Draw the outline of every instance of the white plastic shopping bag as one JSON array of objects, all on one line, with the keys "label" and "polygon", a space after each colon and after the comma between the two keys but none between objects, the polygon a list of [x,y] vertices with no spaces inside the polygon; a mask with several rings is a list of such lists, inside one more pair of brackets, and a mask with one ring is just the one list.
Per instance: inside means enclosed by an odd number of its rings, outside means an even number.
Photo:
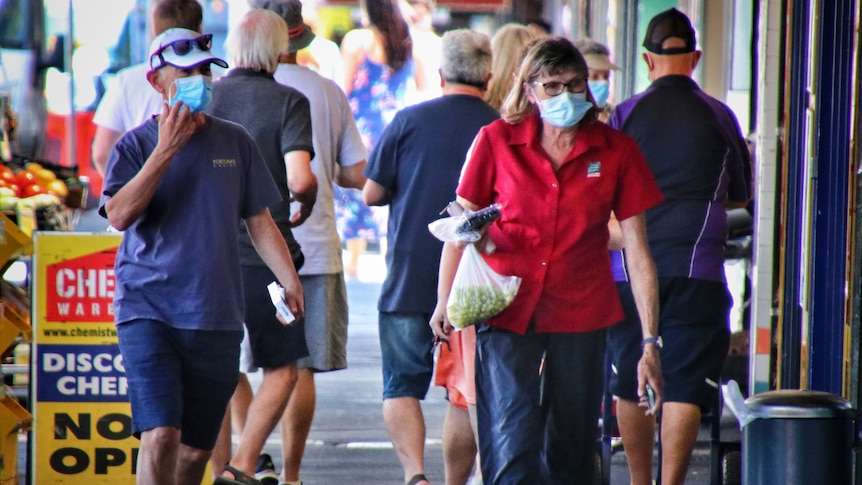
[{"label": "white plastic shopping bag", "polygon": [[506,308],[514,299],[517,294],[521,281],[521,277],[500,275],[490,268],[473,244],[468,244],[465,248],[454,278],[447,305],[447,311],[449,320],[453,326],[460,329],[488,319],[496,315]]}]

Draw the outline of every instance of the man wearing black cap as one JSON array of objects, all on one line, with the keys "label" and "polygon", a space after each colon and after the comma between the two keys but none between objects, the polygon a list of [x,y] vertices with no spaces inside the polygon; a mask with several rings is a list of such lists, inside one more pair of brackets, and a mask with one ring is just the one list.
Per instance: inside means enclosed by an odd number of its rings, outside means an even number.
[{"label": "man wearing black cap", "polygon": [[662,398],[661,441],[662,450],[661,483],[667,485],[683,484],[699,428],[701,411],[715,403],[720,373],[729,345],[728,317],[731,304],[723,270],[723,248],[727,233],[726,208],[745,206],[751,195],[750,160],[737,120],[726,105],[702,92],[691,76],[701,56],[690,20],[674,7],[653,17],[646,31],[643,56],[653,83],[647,90],[617,106],[609,123],[636,139],[666,200],[646,213],[650,249],[656,264],[660,287],[660,323],[658,335],[649,335],[642,330],[626,279],[624,250],[612,252],[612,261],[627,319],[610,330],[608,345],[616,371],[611,377],[611,390],[618,398],[617,415],[633,485],[651,484],[654,428],[654,416],[643,413],[649,405],[648,395],[638,395],[638,360],[660,355],[664,387],[653,390]]},{"label": "man wearing black cap", "polygon": [[254,141],[241,126],[202,113],[211,97],[211,64],[228,65],[210,52],[213,36],[175,27],[160,34],[151,44],[147,80],[163,99],[162,113],[122,136],[110,154],[99,212],[115,228],[125,232],[116,257],[115,322],[129,386],[133,431],[141,440],[137,464],[137,484],[162,485],[201,483],[227,404],[237,384],[239,345],[242,338],[243,304],[242,285],[235,280],[240,271],[240,220],[244,221],[254,246],[285,290],[281,298],[299,320],[304,314],[303,292],[287,246],[267,208],[281,197]]}]

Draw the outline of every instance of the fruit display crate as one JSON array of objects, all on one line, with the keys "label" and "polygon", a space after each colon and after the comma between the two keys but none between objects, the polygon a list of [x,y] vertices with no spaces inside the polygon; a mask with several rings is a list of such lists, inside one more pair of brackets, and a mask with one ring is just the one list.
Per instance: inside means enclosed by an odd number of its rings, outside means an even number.
[{"label": "fruit display crate", "polygon": [[28,235],[37,230],[66,231],[72,230],[86,203],[88,186],[87,181],[78,177],[77,168],[61,166],[47,161],[15,156],[0,165],[0,211],[18,224]]}]

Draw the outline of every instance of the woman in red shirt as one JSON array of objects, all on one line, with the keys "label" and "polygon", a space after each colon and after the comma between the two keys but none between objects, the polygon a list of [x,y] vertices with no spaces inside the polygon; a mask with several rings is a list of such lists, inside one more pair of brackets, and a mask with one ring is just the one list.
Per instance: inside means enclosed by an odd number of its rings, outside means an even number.
[{"label": "woman in red shirt", "polygon": [[[484,483],[593,483],[595,440],[603,382],[602,367],[607,327],[621,320],[623,316],[610,269],[607,225],[612,211],[619,219],[639,312],[647,335],[656,334],[658,312],[655,268],[647,245],[643,211],[661,201],[661,194],[634,140],[596,120],[597,110],[587,85],[588,69],[582,55],[566,38],[548,37],[533,42],[517,72],[517,80],[502,106],[502,119],[484,127],[476,138],[457,189],[457,202],[473,211],[497,202],[502,205],[502,216],[488,228],[484,238],[485,260],[497,273],[522,277],[519,293],[510,306],[477,327],[476,382],[480,456]],[[438,304],[430,323],[437,337],[445,339],[452,328],[446,316],[446,301],[461,252],[454,244],[445,244],[441,260]],[[645,396],[647,383],[657,391],[657,406],[661,401],[661,372],[657,356],[644,354],[639,367],[639,390]]]}]

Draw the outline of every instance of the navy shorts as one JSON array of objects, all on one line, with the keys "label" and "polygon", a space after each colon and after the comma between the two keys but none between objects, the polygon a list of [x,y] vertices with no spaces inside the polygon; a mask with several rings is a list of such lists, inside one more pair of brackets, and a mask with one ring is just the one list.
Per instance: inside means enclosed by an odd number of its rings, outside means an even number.
[{"label": "navy shorts", "polygon": [[128,379],[134,436],[140,437],[140,433],[159,427],[173,427],[181,430],[181,443],[202,450],[213,450],[226,409],[238,382],[237,365],[243,331],[213,331],[178,329],[158,320],[138,319],[117,325],[120,350],[123,356],[126,375]]},{"label": "navy shorts", "polygon": [[429,388],[433,372],[433,333],[428,323],[431,315],[427,313],[409,313],[379,312],[379,336],[381,347],[383,379],[383,399],[406,397],[424,399]]},{"label": "navy shorts", "polygon": [[[659,333],[664,341],[660,352],[662,371],[665,386],[663,396],[665,402],[680,402],[694,404],[706,409],[715,401],[721,372],[729,347],[729,313],[732,300],[725,285],[719,282],[681,278],[659,278],[660,317]],[[630,284],[617,282],[617,286],[626,318],[611,328],[608,335],[608,347],[612,360],[612,371],[610,381],[611,393],[623,399],[637,402],[637,364],[642,355],[642,332]]]},{"label": "navy shorts", "polygon": [[245,323],[249,338],[253,367],[269,369],[283,367],[309,355],[306,343],[304,322],[300,321],[287,326],[283,324],[277,319],[275,310],[266,287],[277,279],[268,267],[242,265],[245,311]]}]

